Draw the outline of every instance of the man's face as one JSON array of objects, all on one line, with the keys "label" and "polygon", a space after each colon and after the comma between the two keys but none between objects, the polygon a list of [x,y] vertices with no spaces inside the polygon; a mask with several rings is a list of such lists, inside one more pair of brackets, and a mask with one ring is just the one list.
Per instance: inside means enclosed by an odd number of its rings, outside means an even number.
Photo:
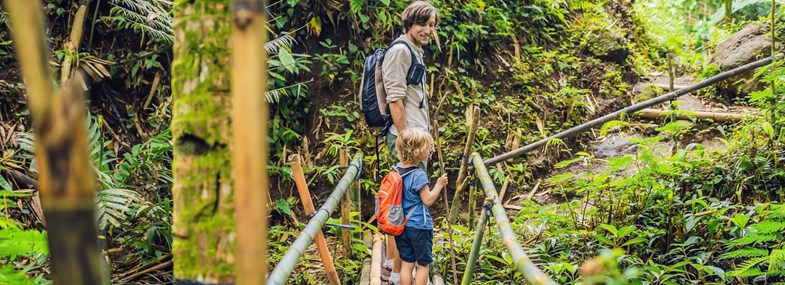
[{"label": "man's face", "polygon": [[416,23],[407,31],[407,34],[412,41],[417,45],[421,47],[427,45],[430,38],[435,31],[436,25],[436,19],[435,14],[431,14],[430,18],[424,25],[420,25]]}]

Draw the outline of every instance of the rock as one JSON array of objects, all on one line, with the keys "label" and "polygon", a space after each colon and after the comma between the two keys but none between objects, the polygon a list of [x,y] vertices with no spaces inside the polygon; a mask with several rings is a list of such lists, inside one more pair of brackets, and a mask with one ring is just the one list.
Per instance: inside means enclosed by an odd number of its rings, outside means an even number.
[{"label": "rock", "polygon": [[585,44],[587,51],[603,61],[616,63],[619,64],[624,64],[631,52],[630,52],[627,39],[623,36],[623,33],[613,26],[603,26],[598,25],[589,28],[590,32],[587,36]]},{"label": "rock", "polygon": [[[722,71],[726,71],[765,57],[770,55],[770,50],[771,44],[768,25],[764,23],[756,23],[747,26],[720,44],[712,56],[710,63],[715,65]],[[725,94],[732,98],[744,96],[750,92],[758,89],[758,81],[753,79],[754,71],[750,71],[735,76],[716,86]],[[740,82],[738,81],[742,79],[750,79]]]}]

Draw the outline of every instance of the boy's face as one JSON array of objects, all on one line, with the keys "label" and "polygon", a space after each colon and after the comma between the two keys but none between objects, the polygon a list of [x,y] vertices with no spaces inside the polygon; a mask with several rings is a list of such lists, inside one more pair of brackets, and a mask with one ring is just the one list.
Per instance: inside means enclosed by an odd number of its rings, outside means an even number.
[{"label": "boy's face", "polygon": [[436,25],[436,18],[434,13],[432,13],[428,21],[424,25],[420,25],[416,23],[406,32],[409,37],[409,39],[413,40],[414,44],[421,47],[428,44],[429,39],[435,31]]}]

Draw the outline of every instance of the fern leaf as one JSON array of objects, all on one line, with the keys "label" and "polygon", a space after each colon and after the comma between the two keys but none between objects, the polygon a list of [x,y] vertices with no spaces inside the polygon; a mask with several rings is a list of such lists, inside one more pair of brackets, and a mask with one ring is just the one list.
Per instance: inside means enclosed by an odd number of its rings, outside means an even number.
[{"label": "fern leaf", "polygon": [[754,258],[746,261],[737,267],[737,270],[732,271],[729,273],[733,276],[751,277],[761,275],[764,273],[760,269],[756,267],[759,264],[767,260],[768,260],[768,255],[764,257]]},{"label": "fern leaf", "polygon": [[131,205],[137,203],[141,200],[141,196],[135,191],[124,189],[107,189],[97,193],[96,199],[97,217],[100,228],[105,229],[110,224],[116,227],[120,227],[122,221],[127,217],[128,213],[131,209]]},{"label": "fern leaf", "polygon": [[777,239],[776,235],[772,234],[761,234],[753,233],[738,239],[727,242],[729,246],[741,246],[766,242],[773,241]]},{"label": "fern leaf", "polygon": [[609,130],[618,127],[630,126],[628,122],[626,122],[618,120],[613,120],[603,124],[603,125],[600,132],[600,135],[603,136],[607,135],[607,134]]},{"label": "fern leaf", "polygon": [[774,233],[778,233],[782,232],[785,227],[785,221],[779,221],[770,219],[750,226],[753,229],[757,230],[757,233],[762,234]]},{"label": "fern leaf", "polygon": [[765,249],[746,247],[747,248],[740,249],[720,255],[720,259],[729,259],[746,258],[761,257],[769,255],[769,251]]},{"label": "fern leaf", "polygon": [[767,270],[769,272],[773,272],[778,270],[782,270],[783,264],[784,262],[785,264],[785,250],[781,249],[776,249],[771,252],[771,254],[769,257],[769,266]]},{"label": "fern leaf", "polygon": [[290,48],[296,42],[294,38],[288,33],[284,33],[279,37],[274,39],[265,44],[265,49],[268,54],[272,54],[277,53],[279,49],[285,47]]}]

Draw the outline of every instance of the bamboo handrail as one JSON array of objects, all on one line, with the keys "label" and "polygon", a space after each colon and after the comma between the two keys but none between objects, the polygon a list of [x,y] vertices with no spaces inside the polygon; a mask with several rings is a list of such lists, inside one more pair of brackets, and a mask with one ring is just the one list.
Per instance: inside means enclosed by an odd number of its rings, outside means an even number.
[{"label": "bamboo handrail", "polygon": [[[517,157],[545,145],[552,139],[559,138],[559,139],[573,136],[609,121],[619,118],[623,114],[629,114],[679,97],[712,85],[720,81],[758,67],[763,66],[772,62],[772,57],[767,57],[721,73],[693,85],[688,86],[682,89],[662,95],[634,105],[624,108],[569,129],[525,146],[491,158],[484,162],[486,165],[490,165],[513,158]],[[773,59],[781,59],[784,55],[778,54]]]},{"label": "bamboo handrail", "polygon": [[[300,160],[299,155],[294,154],[290,156],[289,162],[299,195],[305,211],[306,216],[315,212],[315,210],[306,181]],[[318,230],[315,240],[316,245],[319,252],[329,281],[331,285],[337,285],[341,284],[333,262],[332,257],[322,231]]]},{"label": "bamboo handrail", "polygon": [[373,237],[373,245],[371,257],[370,276],[370,285],[381,285],[382,258],[382,249],[384,240],[382,235],[379,233],[375,233]]},{"label": "bamboo handrail", "polygon": [[291,274],[300,258],[329,217],[334,212],[350,185],[352,183],[362,167],[362,152],[357,152],[354,157],[346,172],[337,185],[334,190],[320,209],[316,211],[314,216],[307,224],[302,232],[286,252],[278,264],[272,271],[267,279],[267,283],[272,285],[276,284],[281,285],[286,283],[286,281]]},{"label": "bamboo handrail", "polygon": [[485,190],[486,196],[493,200],[492,211],[503,242],[510,254],[517,269],[529,283],[537,285],[542,284],[558,284],[546,276],[529,258],[517,241],[515,234],[511,226],[500,199],[497,194],[493,183],[482,159],[478,153],[472,153],[472,160],[477,176]]},{"label": "bamboo handrail", "polygon": [[233,146],[232,165],[234,176],[234,198],[236,229],[237,235],[235,253],[237,257],[235,278],[236,284],[260,284],[264,282],[268,268],[265,259],[268,253],[267,238],[268,229],[267,200],[269,193],[267,164],[269,159],[268,134],[268,104],[261,95],[267,90],[267,54],[262,50],[267,40],[265,5],[266,0],[232,0],[233,17],[232,26],[232,80],[231,84],[232,98],[232,114]]}]

